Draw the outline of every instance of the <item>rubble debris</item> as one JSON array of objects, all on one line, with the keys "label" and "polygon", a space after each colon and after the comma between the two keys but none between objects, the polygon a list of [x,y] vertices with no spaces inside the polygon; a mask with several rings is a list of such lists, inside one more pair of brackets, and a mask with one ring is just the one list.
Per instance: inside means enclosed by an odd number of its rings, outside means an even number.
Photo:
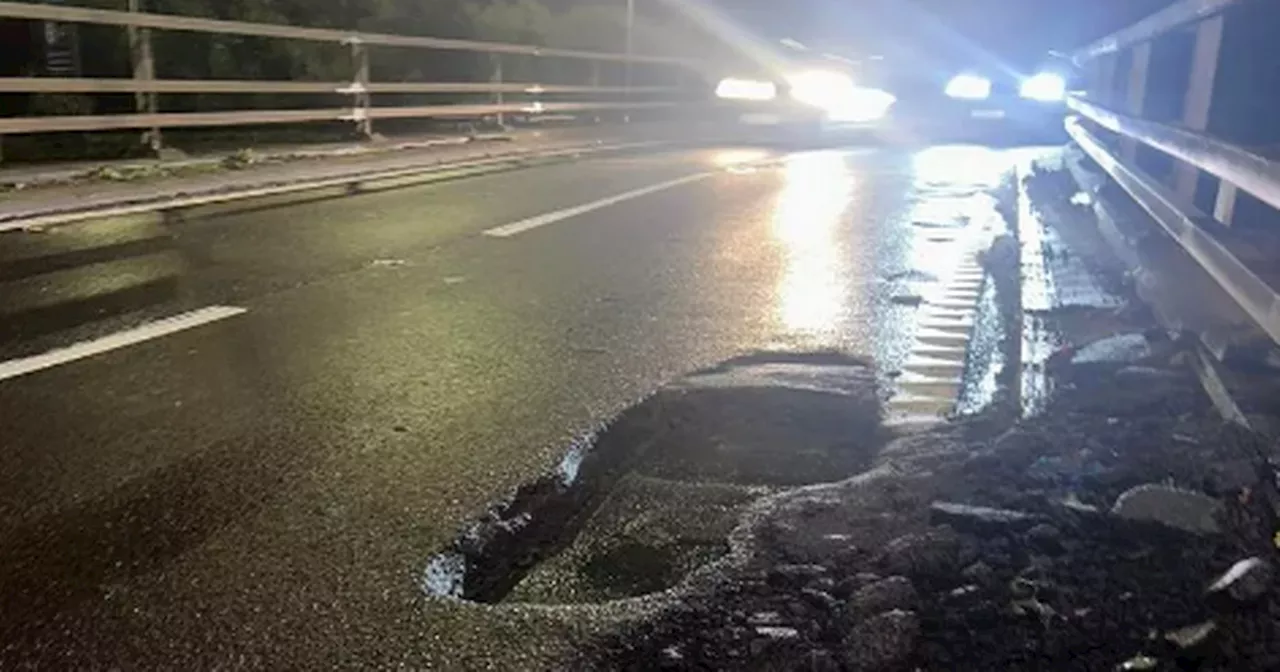
[{"label": "rubble debris", "polygon": [[1124,492],[1117,500],[1112,510],[1115,515],[1131,520],[1159,522],[1174,528],[1198,534],[1215,534],[1221,531],[1215,518],[1220,508],[1219,501],[1196,492],[1159,484],[1143,484]]},{"label": "rubble debris", "polygon": [[931,520],[937,524],[948,524],[958,530],[976,533],[985,533],[1004,528],[1015,529],[1027,529],[1040,520],[1036,516],[1024,512],[938,501],[930,505]]},{"label": "rubble debris", "polygon": [[1274,578],[1274,568],[1270,563],[1257,557],[1251,557],[1238,562],[1212,583],[1208,589],[1209,593],[1226,594],[1237,602],[1246,603],[1255,601],[1268,591]]}]

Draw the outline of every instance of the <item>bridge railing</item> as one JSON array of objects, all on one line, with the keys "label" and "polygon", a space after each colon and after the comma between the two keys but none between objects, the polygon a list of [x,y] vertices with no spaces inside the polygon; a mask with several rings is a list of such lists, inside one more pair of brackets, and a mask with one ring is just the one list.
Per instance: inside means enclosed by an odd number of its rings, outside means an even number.
[{"label": "bridge railing", "polygon": [[[348,122],[362,135],[372,136],[376,119],[501,117],[512,114],[543,115],[601,110],[632,110],[671,107],[685,99],[695,62],[673,57],[585,51],[493,42],[371,33],[158,14],[0,1],[0,19],[40,22],[47,28],[75,24],[119,27],[127,31],[133,77],[99,78],[42,76],[38,77],[0,77],[0,93],[57,94],[134,94],[135,105],[131,113],[48,116],[0,117],[0,135],[139,129],[153,149],[161,147],[161,129],[315,122]],[[152,31],[170,31],[303,41],[328,45],[350,53],[350,77],[340,81],[298,81],[157,79]],[[492,64],[490,81],[409,82],[372,80],[369,51],[382,48],[487,53]],[[158,97],[167,94],[332,94],[346,105],[317,108],[162,112]],[[508,81],[503,76],[504,58],[563,59],[591,63],[586,81],[574,84]],[[377,105],[374,96],[382,94],[461,94],[455,98],[484,96],[485,102],[453,101],[427,105]],[[664,85],[630,86],[633,66],[669,74]],[[611,64],[628,72],[621,82],[610,82],[600,66]]]},{"label": "bridge railing", "polygon": [[[1275,71],[1262,72],[1280,53],[1263,35],[1280,19],[1280,4],[1266,0],[1181,0],[1159,12],[1072,55],[1085,74],[1082,88],[1067,103],[1075,115],[1067,119],[1067,129],[1077,144],[1190,254],[1271,338],[1280,343],[1280,279],[1272,268],[1276,263],[1251,245],[1244,229],[1273,221],[1280,206],[1280,164],[1257,144],[1280,132],[1280,123],[1258,113],[1257,96],[1269,96],[1267,88],[1250,89]],[[1246,78],[1239,76],[1249,62],[1263,66]]]}]

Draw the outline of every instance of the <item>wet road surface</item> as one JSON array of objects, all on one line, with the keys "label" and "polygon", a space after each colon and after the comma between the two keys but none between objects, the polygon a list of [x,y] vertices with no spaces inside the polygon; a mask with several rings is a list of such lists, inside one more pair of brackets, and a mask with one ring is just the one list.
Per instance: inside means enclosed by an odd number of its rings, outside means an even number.
[{"label": "wet road surface", "polygon": [[[0,389],[0,596],[0,667],[180,667],[458,666],[475,664],[474,651],[526,630],[528,623],[484,624],[426,601],[416,583],[426,559],[496,498],[556,464],[569,442],[681,373],[755,350],[837,350],[873,358],[886,384],[910,349],[917,307],[892,300],[928,274],[939,249],[927,239],[958,200],[995,185],[1013,154],[975,146],[782,153],[732,148],[613,157],[175,224],[119,222],[116,230],[143,229],[129,269],[146,282],[119,313],[94,302],[95,290],[122,282],[114,259],[76,268],[72,280],[23,277],[6,284]],[[121,335],[128,345],[81,358],[28,359],[44,351]],[[157,332],[153,320],[215,306],[232,308],[203,323]],[[74,237],[101,235],[101,230],[37,235]],[[44,246],[10,237],[0,247]]]}]

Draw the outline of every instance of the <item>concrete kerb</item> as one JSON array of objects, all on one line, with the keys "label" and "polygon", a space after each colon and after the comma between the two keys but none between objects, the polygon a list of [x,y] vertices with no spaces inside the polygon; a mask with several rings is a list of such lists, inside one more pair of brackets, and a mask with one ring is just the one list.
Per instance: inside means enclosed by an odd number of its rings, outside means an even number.
[{"label": "concrete kerb", "polygon": [[669,143],[659,141],[608,144],[597,142],[530,151],[520,150],[485,154],[477,158],[427,161],[420,165],[375,171],[354,170],[344,175],[286,181],[252,188],[211,189],[202,193],[189,191],[136,201],[122,200],[117,204],[80,209],[73,206],[24,213],[0,221],[0,232],[34,230],[88,221],[140,216],[187,219],[247,209],[276,206],[299,201],[314,200],[387,190],[428,182],[518,168],[533,162],[571,159],[582,155],[655,148]]}]

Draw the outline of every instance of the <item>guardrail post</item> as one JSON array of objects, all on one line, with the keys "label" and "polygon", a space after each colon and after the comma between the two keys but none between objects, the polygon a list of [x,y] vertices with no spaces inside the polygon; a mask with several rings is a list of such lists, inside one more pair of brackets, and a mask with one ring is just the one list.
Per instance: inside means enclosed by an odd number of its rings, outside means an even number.
[{"label": "guardrail post", "polygon": [[[1148,41],[1135,46],[1133,50],[1126,93],[1126,107],[1128,112],[1135,116],[1142,117],[1144,112],[1147,85],[1152,49],[1152,43]],[[1121,140],[1122,154],[1125,160],[1132,165],[1136,160],[1139,143],[1135,139],[1126,137]]]},{"label": "guardrail post", "polygon": [[[503,63],[501,54],[492,54],[493,66],[493,70],[490,82],[501,85],[504,81]],[[505,104],[505,97],[503,91],[499,90],[495,94],[493,100],[497,105],[501,105]],[[499,111],[497,115],[497,122],[500,128],[506,128],[505,112]]]},{"label": "guardrail post", "polygon": [[369,55],[367,47],[357,35],[345,40],[351,49],[351,54],[354,72],[352,84],[350,90],[353,97],[352,106],[352,119],[356,125],[356,132],[365,139],[373,139],[372,117],[370,117],[371,97],[368,87],[370,80],[370,70]]},{"label": "guardrail post", "polygon": [[[155,78],[154,60],[152,47],[151,32],[150,28],[140,28],[132,25],[127,28],[134,82],[149,87]],[[139,90],[134,93],[136,111],[140,114],[156,114],[158,110],[157,95],[153,90]],[[153,126],[142,134],[142,141],[154,154],[159,154],[163,146],[162,134],[159,128]],[[130,13],[135,14],[141,12],[141,0],[129,0],[128,9]]]},{"label": "guardrail post", "polygon": [[1228,226],[1232,224],[1234,218],[1238,189],[1235,185],[1224,180],[1219,182],[1219,189],[1216,197],[1213,215],[1216,221]]},{"label": "guardrail post", "polygon": [[1119,59],[1116,53],[1109,53],[1100,56],[1095,59],[1097,90],[1096,96],[1101,104],[1108,106],[1114,106],[1116,95],[1116,77]]},{"label": "guardrail post", "polygon": [[[1203,131],[1207,129],[1210,116],[1223,33],[1224,15],[1218,15],[1203,21],[1197,26],[1193,56],[1186,95],[1184,101],[1182,122],[1184,127],[1196,131]],[[1174,192],[1184,205],[1194,205],[1200,171],[1192,165],[1180,161],[1174,169]],[[1229,211],[1235,209],[1232,202],[1225,210]],[[1234,198],[1234,190],[1228,190],[1233,194],[1229,197]]]}]

